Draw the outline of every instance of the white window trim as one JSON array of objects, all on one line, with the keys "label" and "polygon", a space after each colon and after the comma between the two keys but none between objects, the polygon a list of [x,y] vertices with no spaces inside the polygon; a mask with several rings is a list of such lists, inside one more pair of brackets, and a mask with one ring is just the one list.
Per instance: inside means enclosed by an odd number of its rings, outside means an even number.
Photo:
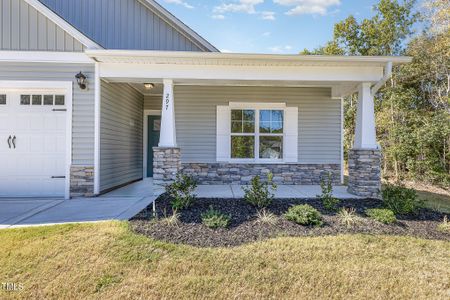
[{"label": "white window trim", "polygon": [[[231,158],[231,148],[228,163],[232,163],[253,164],[285,164],[285,151],[286,129],[285,131],[286,123],[286,103],[260,103],[238,102],[230,102],[229,105],[230,112],[237,109],[248,110],[255,110],[255,132],[251,133],[233,134],[231,131],[231,125],[229,135],[230,143],[230,148],[231,146],[231,136],[255,136],[255,158],[249,159]],[[259,110],[283,110],[283,134],[261,134],[259,131]],[[282,159],[263,159],[259,158],[259,138],[262,136],[283,136]],[[227,121],[231,123],[231,119]]]}]

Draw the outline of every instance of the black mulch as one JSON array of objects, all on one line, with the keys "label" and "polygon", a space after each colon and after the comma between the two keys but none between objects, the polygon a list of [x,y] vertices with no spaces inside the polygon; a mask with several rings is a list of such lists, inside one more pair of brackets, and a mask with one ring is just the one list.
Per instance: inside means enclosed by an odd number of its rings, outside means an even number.
[{"label": "black mulch", "polygon": [[[443,220],[444,214],[423,208],[417,215],[403,216],[398,217],[398,222],[390,225],[385,225],[367,218],[363,211],[368,208],[378,208],[382,206],[381,200],[371,199],[360,199],[342,200],[339,206],[343,207],[354,208],[359,216],[363,218],[361,223],[351,228],[341,224],[335,212],[326,211],[318,199],[277,199],[268,207],[269,211],[279,216],[276,225],[263,224],[256,222],[256,209],[241,199],[197,199],[195,203],[191,208],[181,211],[180,222],[175,226],[165,224],[152,217],[152,204],[132,219],[131,226],[135,232],[160,240],[168,242],[204,247],[235,246],[273,237],[288,236],[317,236],[353,233],[404,235],[430,239],[436,239],[450,241],[450,234],[440,232],[436,230],[437,225]],[[290,206],[304,203],[310,204],[321,212],[324,218],[324,225],[320,227],[302,226],[286,220],[282,216]],[[232,217],[231,225],[226,229],[210,229],[203,225],[200,217],[211,205],[216,209]],[[156,200],[157,215],[159,218],[171,215],[170,200],[167,196],[163,195]]]}]

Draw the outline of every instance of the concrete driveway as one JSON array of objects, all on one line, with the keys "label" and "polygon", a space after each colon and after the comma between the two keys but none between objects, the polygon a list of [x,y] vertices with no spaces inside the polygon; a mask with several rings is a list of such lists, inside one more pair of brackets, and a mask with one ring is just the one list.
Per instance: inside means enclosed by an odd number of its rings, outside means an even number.
[{"label": "concrete driveway", "polygon": [[110,220],[128,220],[134,216],[151,203],[156,197],[153,196],[149,197],[115,197],[109,198],[105,197],[84,199],[65,200],[57,199],[0,199],[0,228],[6,228],[30,226],[85,222],[92,222]]}]

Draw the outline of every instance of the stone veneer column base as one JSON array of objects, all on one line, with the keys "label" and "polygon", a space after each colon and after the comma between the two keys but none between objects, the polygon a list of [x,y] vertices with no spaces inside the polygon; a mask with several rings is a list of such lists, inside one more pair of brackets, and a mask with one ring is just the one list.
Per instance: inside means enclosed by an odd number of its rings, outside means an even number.
[{"label": "stone veneer column base", "polygon": [[94,194],[94,166],[71,166],[70,175],[71,173],[70,184],[70,197],[92,197]]},{"label": "stone veneer column base", "polygon": [[340,164],[298,164],[294,163],[278,164],[248,164],[226,163],[182,163],[183,173],[192,176],[197,180],[199,184],[248,184],[254,176],[259,175],[263,181],[269,172],[273,174],[274,183],[286,185],[316,185],[320,184],[321,178],[325,178],[329,172],[332,174],[333,185],[340,185]]},{"label": "stone veneer column base", "polygon": [[348,192],[358,196],[373,198],[381,198],[381,150],[355,149],[351,149],[349,152],[348,166],[349,170]]},{"label": "stone veneer column base", "polygon": [[174,181],[178,172],[180,172],[181,168],[181,152],[179,148],[153,147],[153,184],[163,186],[170,183]]}]

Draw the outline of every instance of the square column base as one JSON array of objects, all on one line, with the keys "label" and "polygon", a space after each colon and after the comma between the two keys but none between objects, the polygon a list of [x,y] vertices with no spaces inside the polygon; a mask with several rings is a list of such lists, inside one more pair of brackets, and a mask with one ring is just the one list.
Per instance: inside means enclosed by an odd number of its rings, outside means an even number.
[{"label": "square column base", "polygon": [[155,185],[164,186],[171,183],[176,179],[176,175],[181,171],[181,153],[180,148],[154,147],[153,148],[153,184]]},{"label": "square column base", "polygon": [[381,150],[375,149],[351,149],[349,152],[348,167],[349,169],[348,192],[358,196],[370,198],[381,198]]}]

